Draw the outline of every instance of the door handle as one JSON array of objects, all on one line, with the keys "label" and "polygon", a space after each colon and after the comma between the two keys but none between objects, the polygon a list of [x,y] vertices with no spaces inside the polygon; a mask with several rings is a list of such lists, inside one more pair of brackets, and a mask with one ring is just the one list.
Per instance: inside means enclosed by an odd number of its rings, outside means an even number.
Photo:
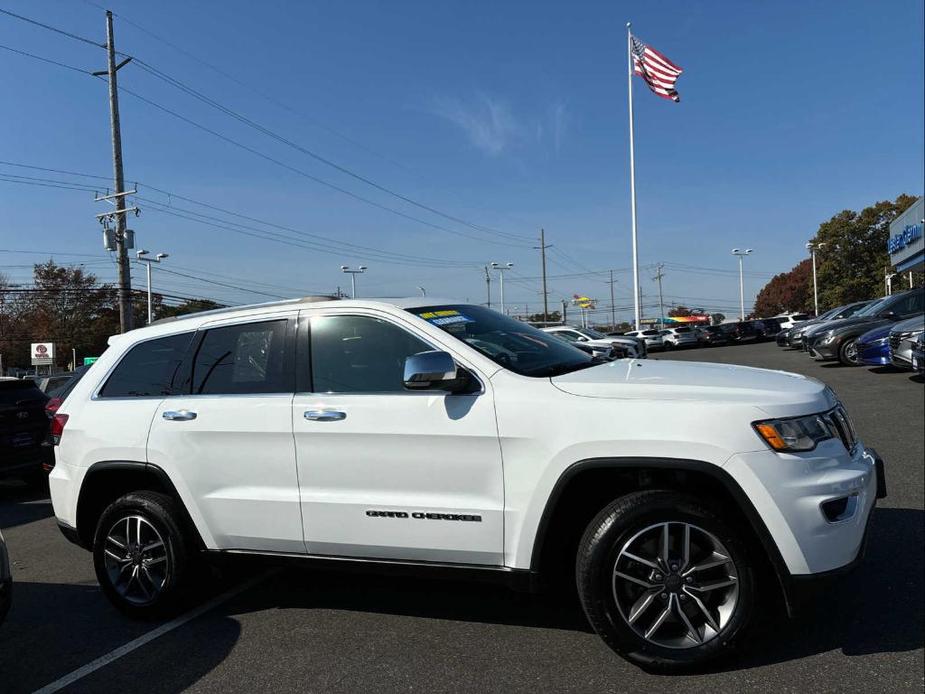
[{"label": "door handle", "polygon": [[193,411],[185,410],[181,410],[177,411],[163,411],[162,416],[165,420],[172,421],[188,421],[196,419],[197,413]]},{"label": "door handle", "polygon": [[305,419],[315,421],[335,421],[344,420],[346,417],[346,413],[342,411],[330,410],[306,410],[303,415]]}]

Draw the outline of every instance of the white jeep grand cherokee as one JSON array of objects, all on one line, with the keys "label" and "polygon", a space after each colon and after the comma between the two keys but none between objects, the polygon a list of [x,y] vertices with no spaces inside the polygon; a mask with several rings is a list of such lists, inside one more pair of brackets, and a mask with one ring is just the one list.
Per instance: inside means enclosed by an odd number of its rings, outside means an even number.
[{"label": "white jeep grand cherokee", "polygon": [[637,663],[666,670],[697,664],[730,651],[740,641],[757,603],[782,595],[788,607],[807,580],[846,568],[859,559],[874,500],[884,494],[882,462],[860,442],[834,393],[818,381],[787,373],[715,364],[636,360],[601,363],[565,342],[484,307],[431,300],[334,300],[310,298],[174,318],[116,337],[59,408],[51,430],[57,449],[50,484],[57,522],[69,539],[92,551],[99,584],[116,606],[133,615],[160,613],[174,606],[197,558],[209,553],[296,556],[323,566],[354,561],[373,567],[456,570],[532,589],[569,577],[593,626],[611,648]]}]

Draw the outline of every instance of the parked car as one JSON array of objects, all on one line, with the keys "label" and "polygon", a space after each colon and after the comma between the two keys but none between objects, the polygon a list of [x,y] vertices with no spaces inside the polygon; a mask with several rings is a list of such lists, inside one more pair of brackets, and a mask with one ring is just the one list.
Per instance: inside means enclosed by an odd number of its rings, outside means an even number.
[{"label": "parked car", "polygon": [[763,319],[758,319],[758,321],[761,325],[766,339],[772,339],[776,337],[778,333],[782,331],[781,324],[781,320],[778,318],[767,318]]},{"label": "parked car", "polygon": [[863,334],[858,338],[857,347],[859,362],[867,366],[881,366],[891,364],[889,336],[894,324],[890,323],[878,327]]},{"label": "parked car", "polygon": [[865,333],[877,327],[902,320],[922,313],[925,308],[925,290],[918,288],[882,298],[872,303],[851,317],[826,323],[825,329],[814,333],[809,337],[804,336],[804,341],[811,356],[819,361],[838,360],[844,365],[853,366],[861,364],[858,352],[858,338]]},{"label": "parked car", "polygon": [[643,330],[626,332],[622,335],[633,337],[638,339],[642,339],[648,351],[656,351],[665,349],[665,345],[659,330],[657,329],[645,329]]},{"label": "parked car", "polygon": [[845,319],[853,316],[872,303],[872,300],[865,300],[838,307],[827,312],[816,318],[796,325],[789,331],[790,335],[789,343],[792,347],[802,349],[804,336],[814,334],[818,331],[825,329],[825,324],[831,321]]},{"label": "parked car", "polygon": [[10,608],[12,597],[12,576],[8,552],[2,532],[0,530],[0,624],[2,624]]},{"label": "parked car", "polygon": [[660,331],[664,346],[664,349],[673,349],[697,346],[698,342],[696,334],[691,326],[679,326],[681,327],[667,328]]},{"label": "parked car", "polygon": [[723,330],[721,326],[703,326],[696,329],[698,341],[702,346],[716,346],[728,344],[730,339],[726,331]]},{"label": "parked car", "polygon": [[540,329],[547,332],[573,343],[583,343],[607,347],[618,345],[623,356],[635,358],[644,358],[646,354],[645,344],[636,338],[623,336],[609,336],[590,328],[567,326],[550,326]]},{"label": "parked car", "polygon": [[911,359],[912,367],[920,373],[925,372],[925,334],[920,333],[913,345]]},{"label": "parked car", "polygon": [[755,341],[763,338],[763,332],[750,321],[742,321],[735,323],[728,323],[721,325],[724,329],[729,337],[731,342],[740,343]]},{"label": "parked car", "polygon": [[92,365],[84,365],[72,372],[67,380],[45,394],[49,396],[45,406],[46,414],[51,418],[60,406],[70,392]]},{"label": "parked car", "polygon": [[781,330],[792,328],[796,323],[809,320],[813,318],[812,314],[805,313],[783,313],[773,317],[779,321]]},{"label": "parked car", "polygon": [[43,465],[53,459],[53,450],[45,444],[49,428],[49,419],[43,410],[48,398],[36,385],[33,380],[0,380],[0,477],[18,477],[34,483],[41,480]]},{"label": "parked car", "polygon": [[858,562],[869,515],[885,491],[882,459],[859,439],[833,389],[815,379],[756,368],[660,360],[598,362],[560,339],[484,307],[417,298],[394,300],[301,300],[193,314],[120,335],[75,387],[55,415],[51,436],[58,449],[49,484],[55,516],[64,536],[91,551],[101,591],[120,609],[139,618],[175,609],[199,554],[281,556],[315,566],[330,565],[440,572],[540,587],[559,571],[574,582],[590,623],[616,652],[637,663],[664,671],[695,666],[748,645],[747,626],[758,609],[799,602],[799,592]]},{"label": "parked car", "polygon": [[34,379],[38,388],[45,393],[58,389],[70,381],[75,372],[65,372],[48,376],[35,377]]},{"label": "parked car", "polygon": [[925,330],[925,315],[919,315],[896,324],[891,330],[889,337],[891,362],[894,366],[905,369],[913,369],[912,356],[914,345],[918,338]]}]

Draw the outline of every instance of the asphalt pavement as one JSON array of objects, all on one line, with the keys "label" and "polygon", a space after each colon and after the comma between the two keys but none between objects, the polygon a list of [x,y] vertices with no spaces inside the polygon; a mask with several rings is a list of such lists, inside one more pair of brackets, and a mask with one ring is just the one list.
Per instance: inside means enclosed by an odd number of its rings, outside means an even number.
[{"label": "asphalt pavement", "polygon": [[925,404],[922,379],[903,372],[815,363],[804,355],[769,343],[667,353],[653,358],[712,361],[787,370],[812,375],[832,386],[846,405],[864,442],[877,448],[885,459],[889,495],[875,511],[866,561],[796,620],[767,614],[757,623],[739,659],[711,672],[678,677],[652,676],[618,658],[591,632],[576,603],[516,594],[495,586],[407,578],[315,573],[294,566],[274,569],[249,562],[206,580],[193,610],[168,623],[131,621],[113,610],[98,589],[89,554],[70,544],[57,532],[48,496],[13,482],[0,482],[0,523],[13,560],[13,607],[0,632],[0,692],[32,692],[53,683],[73,692],[277,691],[578,692],[677,691],[686,692],[748,691],[803,692],[858,691],[923,692],[925,612],[925,481],[923,477]]}]

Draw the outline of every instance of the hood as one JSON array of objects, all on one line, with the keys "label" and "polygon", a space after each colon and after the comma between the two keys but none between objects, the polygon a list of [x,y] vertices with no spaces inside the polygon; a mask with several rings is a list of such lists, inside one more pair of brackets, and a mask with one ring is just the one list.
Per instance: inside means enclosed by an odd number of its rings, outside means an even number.
[{"label": "hood", "polygon": [[861,335],[858,339],[859,344],[867,344],[880,339],[887,338],[894,325],[892,323],[887,325],[881,326],[868,331]]},{"label": "hood", "polygon": [[[842,329],[849,330],[866,326],[871,326],[867,329],[872,329],[881,325],[890,324],[893,322],[886,319],[875,316],[867,316],[863,317],[852,317],[826,322],[820,326],[825,333],[830,330],[837,331]],[[817,330],[817,333],[821,331]]]},{"label": "hood", "polygon": [[772,411],[776,405],[806,405],[805,412],[822,411],[835,405],[834,394],[821,381],[793,373],[725,364],[663,360],[634,360],[614,361],[552,378],[553,385],[564,392],[583,397],[614,399],[681,400],[715,402],[738,402],[766,409],[776,417],[784,413]]}]

